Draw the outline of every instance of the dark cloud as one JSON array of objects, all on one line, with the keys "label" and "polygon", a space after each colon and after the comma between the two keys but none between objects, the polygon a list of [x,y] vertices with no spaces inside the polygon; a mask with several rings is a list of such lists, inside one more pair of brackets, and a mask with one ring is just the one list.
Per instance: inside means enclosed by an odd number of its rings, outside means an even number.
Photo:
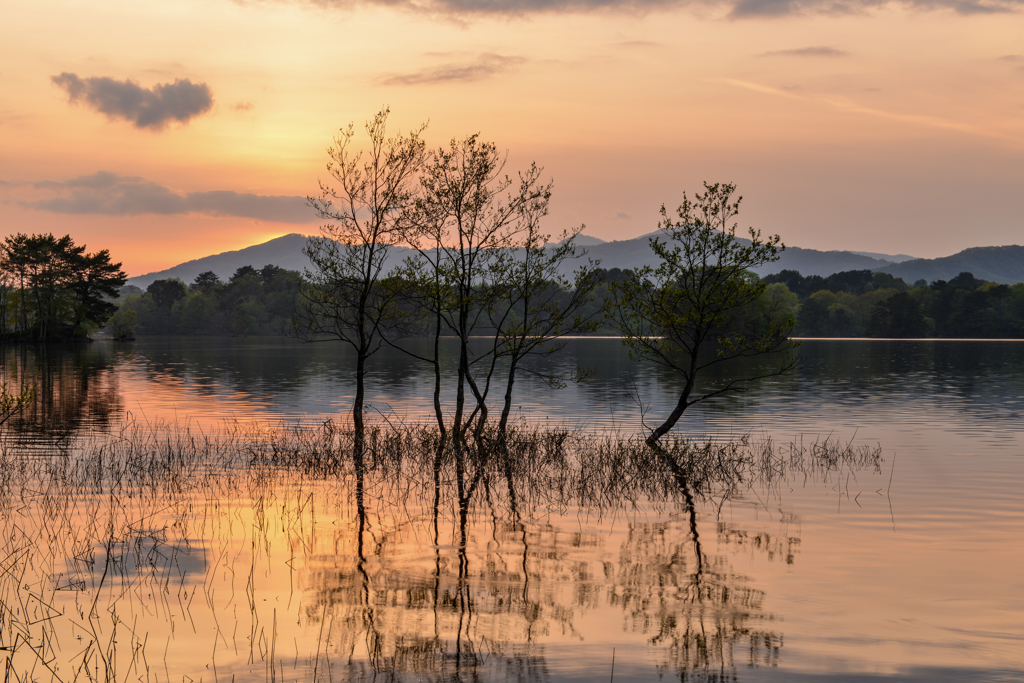
[{"label": "dark cloud", "polygon": [[724,0],[603,0],[325,0],[300,0],[322,6],[348,8],[371,5],[400,8],[415,12],[452,17],[468,17],[486,15],[521,16],[547,12],[621,11],[634,14],[663,9],[693,7],[706,9],[724,7],[732,18],[748,18],[824,14],[858,14],[877,8],[892,5],[921,10],[950,10],[967,15],[1018,11],[1024,8],[1024,0]]},{"label": "dark cloud", "polygon": [[148,214],[171,215],[198,213],[216,216],[233,216],[288,223],[306,223],[316,219],[315,213],[307,206],[304,196],[272,196],[221,190],[178,194],[159,184],[137,177],[126,177],[104,171],[93,174],[59,182],[45,181],[34,183],[35,189],[56,191],[58,196],[43,200],[20,202],[24,206],[40,210],[68,214],[93,214],[119,216]]},{"label": "dark cloud", "polygon": [[736,0],[729,15],[735,18],[822,14],[842,15],[847,14],[860,14],[870,10],[886,6],[901,6],[923,11],[934,10],[951,10],[965,15],[997,13],[1018,11],[1024,7],[1024,0]]},{"label": "dark cloud", "polygon": [[123,119],[142,129],[161,129],[172,121],[186,123],[193,118],[210,110],[213,103],[211,89],[204,83],[193,83],[188,79],[177,79],[172,83],[159,84],[147,90],[131,80],[119,81],[105,77],[92,77],[83,79],[73,73],[65,72],[51,78],[52,82],[66,91],[71,102],[82,102],[113,119]]},{"label": "dark cloud", "polygon": [[849,55],[845,51],[830,47],[824,46],[815,46],[802,48],[772,51],[762,54],[762,56],[785,56],[808,57],[836,57]]},{"label": "dark cloud", "polygon": [[386,85],[417,85],[477,81],[507,70],[511,67],[525,61],[522,57],[508,56],[486,53],[481,55],[474,61],[466,63],[451,63],[425,69],[409,74],[395,74],[384,77],[381,82]]}]

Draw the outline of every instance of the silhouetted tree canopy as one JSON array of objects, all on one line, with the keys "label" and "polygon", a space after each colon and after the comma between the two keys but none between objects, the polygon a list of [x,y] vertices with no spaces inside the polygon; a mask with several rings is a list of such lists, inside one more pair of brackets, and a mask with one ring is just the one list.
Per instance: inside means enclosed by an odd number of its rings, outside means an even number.
[{"label": "silhouetted tree canopy", "polygon": [[147,292],[159,308],[170,309],[174,303],[186,297],[188,293],[188,289],[184,282],[175,278],[170,279],[156,280],[147,287]]},{"label": "silhouetted tree canopy", "polygon": [[29,235],[19,233],[6,237],[0,248],[0,307],[3,311],[2,334],[3,338],[41,341],[84,338],[107,321],[118,308],[109,300],[115,298],[127,278],[119,263],[112,263],[108,249],[87,254],[85,245],[77,246],[69,234],[57,239],[53,234]]},{"label": "silhouetted tree canopy", "polygon": [[762,279],[786,287],[800,297],[796,334],[807,337],[909,337],[1024,338],[1024,284],[1001,285],[977,279],[972,273],[964,272],[949,281],[939,280],[929,285],[921,279],[912,286],[889,274],[869,271],[851,271],[824,278],[817,276],[803,277],[797,271],[785,270]]},{"label": "silhouetted tree canopy", "polygon": [[193,288],[206,292],[221,283],[219,276],[214,271],[206,271],[199,274],[194,280]]}]

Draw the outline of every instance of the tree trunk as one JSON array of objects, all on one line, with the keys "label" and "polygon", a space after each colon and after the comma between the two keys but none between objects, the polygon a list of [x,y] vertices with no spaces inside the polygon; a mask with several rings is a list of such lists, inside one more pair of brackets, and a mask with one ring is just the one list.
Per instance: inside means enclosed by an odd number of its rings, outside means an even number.
[{"label": "tree trunk", "polygon": [[434,364],[434,377],[435,381],[433,397],[435,414],[442,442],[446,436],[446,431],[440,396],[441,396],[441,374],[439,350],[441,327],[442,322],[441,319],[440,308],[438,308],[435,324],[433,366]]},{"label": "tree trunk", "polygon": [[457,374],[456,397],[456,407],[453,422],[453,437],[456,442],[461,442],[463,438],[462,429],[462,418],[464,413],[465,399],[465,369],[466,365],[465,358],[467,352],[465,339],[460,337],[460,354]]},{"label": "tree trunk", "polygon": [[652,447],[656,446],[662,436],[674,427],[688,406],[688,398],[692,391],[694,383],[692,379],[687,379],[686,384],[675,407],[665,421],[653,431],[646,440],[647,445]]},{"label": "tree trunk", "polygon": [[499,435],[505,435],[507,424],[512,405],[513,387],[515,379],[515,373],[517,364],[517,360],[513,357],[508,372],[508,376],[506,389],[504,397],[504,403],[498,428]]},{"label": "tree trunk", "polygon": [[479,414],[477,418],[477,425],[474,431],[475,435],[478,439],[485,425],[488,414],[488,410],[486,404],[486,396],[480,392],[479,388],[471,374],[467,357],[466,379],[477,402],[477,406],[468,420],[466,427],[468,429],[473,420],[474,415]]},{"label": "tree trunk", "polygon": [[[353,404],[354,451],[353,453],[357,474],[360,478],[357,488],[361,486],[361,476],[363,465],[365,430],[363,416],[365,390],[364,386],[365,364],[366,357],[363,351],[359,350],[357,354],[356,373],[356,391]],[[361,490],[357,494],[361,496]]]}]

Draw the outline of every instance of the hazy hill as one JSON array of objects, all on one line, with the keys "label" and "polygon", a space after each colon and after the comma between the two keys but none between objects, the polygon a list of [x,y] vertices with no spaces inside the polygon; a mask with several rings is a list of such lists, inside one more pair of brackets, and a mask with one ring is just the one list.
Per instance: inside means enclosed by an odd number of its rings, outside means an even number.
[{"label": "hazy hill", "polygon": [[[251,265],[258,269],[268,264],[302,272],[310,264],[302,252],[307,238],[298,234],[290,234],[258,245],[192,260],[165,270],[129,278],[128,284],[144,288],[157,279],[178,278],[190,284],[200,272],[213,271],[223,280],[227,280],[240,266]],[[903,257],[880,254],[868,255],[846,251],[821,251],[789,246],[778,261],[757,270],[760,275],[775,273],[785,269],[797,270],[802,274],[827,276],[837,272],[862,269],[877,269],[896,273],[889,268],[905,267],[922,261],[918,260],[899,264],[894,263]],[[655,262],[649,243],[652,233],[632,239],[609,242],[581,234],[580,244],[588,250],[587,258],[601,261],[604,268],[634,268]],[[395,248],[390,258],[390,266],[396,265],[409,255],[409,249]],[[988,269],[978,270],[974,275],[986,279],[995,279],[986,276]],[[567,272],[578,266],[579,262],[566,267]],[[954,276],[961,271],[956,271],[943,279]],[[1024,259],[1018,258],[1018,264]]]},{"label": "hazy hill", "polygon": [[919,257],[904,254],[890,255],[871,252],[855,251],[850,253],[852,253],[894,263],[900,263],[912,260],[917,260]]},{"label": "hazy hill", "polygon": [[155,280],[177,278],[189,284],[202,272],[213,271],[223,280],[227,280],[240,266],[249,265],[259,268],[269,263],[286,269],[301,271],[310,265],[302,251],[307,238],[299,234],[289,234],[266,242],[239,250],[226,252],[189,261],[165,270],[132,277],[127,280],[127,285],[134,285],[144,289]]},{"label": "hazy hill", "polygon": [[[816,275],[827,276],[837,272],[852,270],[875,269],[893,264],[895,260],[875,258],[848,251],[821,251],[796,247],[786,247],[779,260],[755,270],[760,276],[775,273],[785,269],[796,270],[803,275]],[[649,246],[649,238],[656,234],[653,233],[636,238],[588,246],[588,257],[601,260],[601,265],[606,268],[632,268],[655,263],[655,258]],[[748,240],[740,240],[748,244]]]},{"label": "hazy hill", "polygon": [[1011,245],[998,247],[980,247],[970,248],[950,256],[933,259],[918,259],[881,267],[876,269],[901,278],[909,284],[921,279],[931,282],[938,280],[950,280],[962,272],[971,272],[976,278],[1003,284],[1012,284],[1024,282],[1024,246]]},{"label": "hazy hill", "polygon": [[[137,286],[144,289],[155,280],[177,278],[190,285],[201,272],[213,271],[225,282],[239,267],[250,265],[258,269],[270,263],[282,268],[302,272],[311,265],[308,259],[301,251],[306,244],[307,237],[299,234],[289,234],[264,243],[237,250],[204,257],[183,263],[168,269],[129,278],[126,284]],[[392,253],[399,257],[395,263],[406,257],[408,250],[399,248]]]}]

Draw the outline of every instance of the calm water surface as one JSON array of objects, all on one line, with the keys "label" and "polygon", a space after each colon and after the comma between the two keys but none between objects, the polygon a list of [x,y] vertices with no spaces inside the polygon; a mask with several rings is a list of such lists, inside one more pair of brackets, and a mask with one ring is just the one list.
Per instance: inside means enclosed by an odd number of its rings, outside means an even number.
[{"label": "calm water surface", "polygon": [[[408,494],[402,510],[389,509],[390,489],[379,489],[368,520],[367,562],[359,562],[350,491],[329,493],[314,482],[292,483],[274,493],[285,521],[267,525],[260,495],[235,489],[206,516],[219,524],[192,526],[172,544],[180,592],[201,585],[206,608],[139,609],[133,633],[151,627],[148,680],[312,680],[488,680],[595,680],[610,677],[622,681],[686,680],[807,681],[941,680],[1024,681],[1024,342],[805,341],[796,370],[687,413],[679,433],[722,440],[741,436],[807,444],[828,437],[882,448],[879,467],[852,464],[826,473],[794,474],[770,487],[745,482],[735,495],[706,498],[697,505],[698,548],[679,502],[642,499],[608,507],[550,497],[525,507],[514,521],[496,488],[473,502],[463,556],[454,507],[436,543],[424,496]],[[32,438],[62,430],[99,440],[118,433],[126,421],[213,430],[226,419],[245,424],[316,423],[346,412],[353,388],[350,358],[339,344],[308,345],[285,339],[180,338],[50,349],[2,348],[5,377],[23,376],[38,383],[34,408],[9,428]],[[517,384],[517,412],[526,422],[635,433],[665,413],[679,387],[672,376],[631,362],[617,339],[572,340],[563,352],[533,368],[548,375],[586,369],[589,379],[554,391],[530,374]],[[428,422],[432,378],[409,357],[390,350],[375,359],[368,387],[376,420]],[[149,526],[173,525],[152,506]]]}]

